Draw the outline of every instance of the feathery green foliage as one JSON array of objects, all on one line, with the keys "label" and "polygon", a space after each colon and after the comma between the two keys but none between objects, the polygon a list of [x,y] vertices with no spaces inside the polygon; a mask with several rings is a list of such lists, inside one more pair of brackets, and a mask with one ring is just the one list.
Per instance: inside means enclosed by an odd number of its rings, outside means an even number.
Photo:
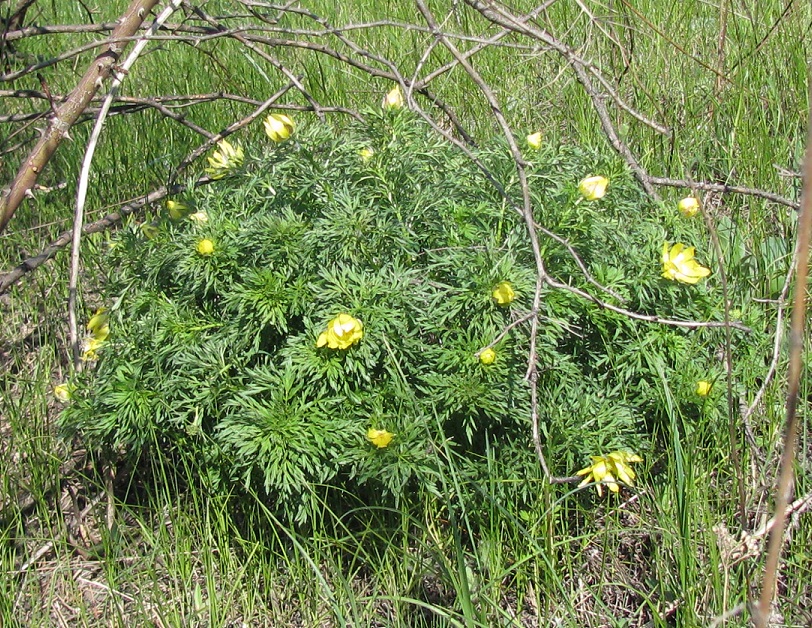
[{"label": "feathery green foliage", "polygon": [[[327,125],[311,125],[286,144],[246,149],[246,165],[186,201],[207,214],[207,221],[160,219],[157,235],[148,239],[134,223],[112,245],[107,264],[117,270],[107,288],[112,334],[95,370],[83,377],[61,424],[103,450],[192,460],[213,485],[229,492],[234,482],[271,495],[280,514],[299,519],[309,518],[306,495],[319,485],[335,485],[384,504],[414,490],[438,491],[437,478],[445,475],[443,448],[469,453],[468,479],[484,483],[488,472],[479,461],[489,442],[495,453],[516,459],[517,475],[535,476],[537,463],[530,438],[530,398],[525,376],[529,351],[528,325],[516,325],[495,345],[496,361],[486,366],[476,354],[532,307],[536,265],[520,213],[502,198],[472,162],[407,111],[366,112],[368,123],[338,133]],[[711,334],[636,322],[565,291],[544,289],[537,345],[543,447],[557,475],[571,474],[589,453],[650,447],[652,430],[664,416],[657,383],[663,371],[690,390],[700,342]],[[673,221],[646,199],[621,166],[593,152],[564,146],[530,153],[530,184],[539,221],[585,253],[584,262],[598,279],[624,298],[626,307],[667,318],[720,320],[719,292],[713,285],[683,286],[660,279],[659,257],[662,241],[682,239],[706,249],[698,222]],[[595,291],[563,244],[546,238],[540,250],[552,275],[583,290]],[[363,324],[363,339],[346,349],[317,348],[316,339],[339,313],[348,313]],[[507,147],[498,141],[480,150],[479,157],[511,195],[520,193]],[[577,193],[578,180],[596,171],[610,178],[610,193],[600,201],[586,201]],[[501,281],[510,281],[518,298],[501,307],[490,294]],[[395,433],[390,446],[378,449],[364,437],[370,427]],[[196,245],[205,238],[214,244],[214,253],[201,255]],[[627,215],[648,217],[630,223]]]}]

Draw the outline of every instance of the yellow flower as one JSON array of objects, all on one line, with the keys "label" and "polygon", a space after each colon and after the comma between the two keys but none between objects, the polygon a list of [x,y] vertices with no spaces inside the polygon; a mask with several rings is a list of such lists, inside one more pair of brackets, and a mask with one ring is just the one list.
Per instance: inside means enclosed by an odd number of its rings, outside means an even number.
[{"label": "yellow flower", "polygon": [[204,239],[199,241],[196,247],[197,252],[201,255],[206,256],[210,255],[215,251],[214,243],[209,239]]},{"label": "yellow flower", "polygon": [[404,101],[399,85],[397,85],[389,91],[386,95],[383,102],[383,109],[399,109],[403,107]]},{"label": "yellow flower", "polygon": [[71,400],[73,391],[75,387],[70,384],[61,384],[53,387],[53,394],[56,399],[62,403],[66,403]]},{"label": "yellow flower", "polygon": [[364,162],[366,162],[370,160],[374,154],[373,150],[369,148],[362,148],[358,153]]},{"label": "yellow flower", "polygon": [[696,393],[698,396],[705,397],[710,393],[712,386],[710,382],[703,380],[697,382]]},{"label": "yellow flower", "polygon": [[540,131],[527,135],[526,141],[529,147],[535,150],[539,150],[542,144],[542,134]]},{"label": "yellow flower", "polygon": [[493,299],[501,306],[506,306],[515,300],[516,296],[511,284],[507,281],[503,281],[496,286],[492,293]]},{"label": "yellow flower", "polygon": [[678,206],[679,212],[684,216],[690,218],[697,214],[699,210],[699,202],[697,198],[693,197],[686,197],[679,201]]},{"label": "yellow flower", "polygon": [[109,316],[106,312],[106,308],[102,307],[103,308],[98,308],[88,322],[86,327],[91,337],[102,343],[109,335]]},{"label": "yellow flower", "polygon": [[146,238],[150,240],[158,236],[159,232],[159,229],[157,225],[152,223],[142,223],[140,226],[141,231]]},{"label": "yellow flower", "polygon": [[230,174],[241,166],[244,160],[244,153],[242,148],[238,146],[234,146],[224,139],[218,142],[219,151],[215,151],[211,156],[207,158],[210,165],[205,171],[212,179],[220,179]]},{"label": "yellow flower", "polygon": [[599,496],[602,496],[602,484],[606,484],[612,492],[619,492],[618,480],[629,486],[633,485],[636,475],[629,463],[636,462],[642,462],[642,458],[638,455],[617,451],[604,456],[591,456],[592,464],[577,472],[577,476],[586,475],[578,486],[580,488],[594,481]]},{"label": "yellow flower", "polygon": [[202,224],[208,222],[208,214],[204,211],[199,211],[194,213],[189,216],[190,220],[199,224]]},{"label": "yellow flower", "polygon": [[385,430],[378,430],[370,427],[367,432],[366,437],[372,444],[379,448],[386,448],[391,442],[394,434]]},{"label": "yellow flower", "polygon": [[171,220],[176,221],[181,220],[187,213],[189,209],[188,205],[180,201],[166,200],[165,205],[168,211]]},{"label": "yellow flower", "polygon": [[316,346],[319,347],[327,346],[331,349],[347,349],[358,342],[363,336],[363,327],[360,321],[348,314],[342,313],[329,322],[326,330],[319,335]]},{"label": "yellow flower", "polygon": [[98,359],[97,351],[104,343],[104,338],[98,338],[91,335],[86,337],[83,342],[82,349],[82,353],[81,357],[82,361],[92,361]]},{"label": "yellow flower", "polygon": [[490,365],[495,361],[496,357],[496,352],[491,348],[487,348],[481,352],[479,358],[482,364],[486,365]]},{"label": "yellow flower", "polygon": [[293,134],[295,127],[293,120],[288,116],[284,114],[270,114],[264,122],[265,132],[271,140],[276,143],[284,142]]},{"label": "yellow flower", "polygon": [[97,359],[97,350],[104,344],[108,337],[110,332],[109,327],[109,316],[106,311],[106,308],[98,308],[87,324],[88,335],[84,338],[82,346],[82,354],[81,359],[85,361]]},{"label": "yellow flower", "polygon": [[580,193],[586,200],[591,201],[599,199],[605,195],[609,180],[602,176],[593,176],[582,179],[579,183],[578,188]]},{"label": "yellow flower", "polygon": [[695,284],[701,279],[710,274],[710,269],[699,264],[694,258],[694,247],[686,247],[681,243],[676,243],[672,246],[667,242],[663,244],[662,257],[662,264],[663,268],[662,277],[671,280],[675,280],[682,283]]}]

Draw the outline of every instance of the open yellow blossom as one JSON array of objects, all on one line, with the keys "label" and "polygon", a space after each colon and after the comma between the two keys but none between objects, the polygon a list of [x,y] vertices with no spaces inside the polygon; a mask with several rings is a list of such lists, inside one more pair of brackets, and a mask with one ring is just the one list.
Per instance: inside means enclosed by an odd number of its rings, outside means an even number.
[{"label": "open yellow blossom", "polygon": [[667,279],[689,284],[695,284],[701,279],[710,275],[710,269],[699,264],[694,258],[694,247],[686,247],[681,243],[675,243],[672,247],[669,242],[664,242],[662,252],[662,277]]},{"label": "open yellow blossom", "polygon": [[578,189],[583,198],[590,201],[601,199],[605,194],[610,180],[602,176],[591,176],[581,180],[578,185]]},{"label": "open yellow blossom", "polygon": [[380,430],[372,428],[369,428],[367,432],[366,437],[372,444],[379,448],[385,448],[390,444],[393,438],[394,434],[385,430]]},{"label": "open yellow blossom", "polygon": [[486,365],[490,365],[495,361],[496,357],[496,352],[491,348],[487,348],[481,352],[479,358],[482,364]]},{"label": "open yellow blossom", "polygon": [[698,396],[705,397],[710,393],[712,386],[710,382],[703,380],[697,382],[696,393]]},{"label": "open yellow blossom", "polygon": [[82,345],[81,361],[95,361],[98,357],[97,351],[105,342],[104,338],[98,338],[91,335],[85,338]]},{"label": "open yellow blossom", "polygon": [[516,296],[511,284],[504,280],[495,287],[492,293],[492,298],[501,306],[507,306],[515,300]]},{"label": "open yellow blossom", "polygon": [[541,131],[526,135],[526,141],[529,147],[535,150],[539,150],[541,148],[542,142],[543,137]]},{"label": "open yellow blossom", "polygon": [[697,198],[693,197],[686,197],[679,201],[678,206],[679,212],[684,216],[689,218],[695,216],[699,210],[699,202]]},{"label": "open yellow blossom", "polygon": [[66,403],[71,400],[74,387],[70,384],[61,384],[53,387],[53,395],[59,402]]},{"label": "open yellow blossom", "polygon": [[404,101],[402,93],[399,86],[395,85],[386,95],[383,102],[383,109],[399,109],[403,107]]},{"label": "open yellow blossom", "polygon": [[219,150],[215,151],[211,156],[207,158],[210,165],[205,171],[213,180],[221,179],[230,174],[242,166],[244,159],[244,153],[242,148],[238,146],[234,146],[223,138],[218,144]]},{"label": "open yellow blossom", "polygon": [[202,224],[208,222],[208,216],[206,212],[201,210],[189,215],[189,219],[198,224]]},{"label": "open yellow blossom", "polygon": [[639,455],[617,451],[603,456],[591,456],[592,464],[576,473],[579,476],[586,476],[577,487],[584,487],[591,482],[595,482],[598,495],[602,496],[602,487],[605,483],[613,493],[619,492],[619,481],[629,486],[633,485],[636,475],[629,463],[643,461]]},{"label": "open yellow blossom", "polygon": [[209,239],[204,239],[199,241],[196,247],[197,252],[201,255],[206,256],[210,255],[215,251],[214,243]]},{"label": "open yellow blossom", "polygon": [[166,200],[165,205],[168,211],[171,220],[176,221],[180,220],[189,212],[189,207],[185,202],[170,200]]},{"label": "open yellow blossom", "polygon": [[264,122],[264,127],[267,135],[273,142],[278,143],[286,141],[293,133],[295,129],[295,125],[292,119],[288,116],[284,114],[270,114]]},{"label": "open yellow blossom", "polygon": [[370,160],[374,154],[374,151],[370,148],[364,148],[357,152],[365,163]]},{"label": "open yellow blossom", "polygon": [[320,334],[317,340],[316,346],[319,347],[327,346],[331,349],[339,349],[344,350],[357,343],[363,336],[363,327],[360,321],[348,314],[342,313],[329,322],[326,330]]},{"label": "open yellow blossom", "polygon": [[97,350],[104,344],[108,337],[110,332],[109,325],[109,315],[104,307],[97,309],[86,325],[88,334],[84,339],[82,345],[82,351],[81,360],[86,361],[97,359]]}]

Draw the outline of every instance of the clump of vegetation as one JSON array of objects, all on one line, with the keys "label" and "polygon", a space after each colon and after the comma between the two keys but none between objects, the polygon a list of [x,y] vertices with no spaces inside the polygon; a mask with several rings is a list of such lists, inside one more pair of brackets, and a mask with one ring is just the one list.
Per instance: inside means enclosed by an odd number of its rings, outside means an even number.
[{"label": "clump of vegetation", "polygon": [[[60,422],[106,455],[163,456],[193,464],[214,488],[229,491],[239,484],[270,496],[279,514],[301,520],[311,516],[309,495],[322,485],[340,487],[370,503],[396,501],[416,490],[437,491],[449,451],[460,453],[471,479],[488,477],[487,456],[511,458],[514,476],[538,477],[538,464],[531,437],[531,397],[525,376],[531,351],[530,317],[536,285],[536,264],[523,219],[470,160],[406,110],[395,107],[365,114],[367,122],[341,131],[319,123],[297,129],[289,117],[269,123],[278,136],[264,146],[223,145],[210,163],[218,181],[188,198],[171,200],[167,212],[145,228],[132,223],[114,242],[109,253],[109,333],[95,350],[96,366],[78,377]],[[637,321],[566,290],[543,288],[533,357],[537,360],[541,443],[552,474],[570,476],[594,455],[621,450],[629,461],[652,451],[666,415],[660,382],[666,379],[689,414],[713,402],[695,393],[698,381],[711,382],[719,369],[711,350],[717,330],[683,328]],[[711,259],[701,223],[650,202],[618,162],[580,147],[542,145],[525,149],[536,220],[582,254],[579,261],[562,242],[542,236],[540,252],[552,277],[634,312],[684,320],[722,320],[720,291],[688,254],[664,242],[697,246],[696,258],[707,264]],[[495,142],[478,150],[478,158],[511,195],[521,196],[507,145]],[[592,469],[589,478],[606,479],[606,473]],[[529,498],[527,487],[519,486],[518,497]],[[684,270],[693,281],[675,281]]]}]

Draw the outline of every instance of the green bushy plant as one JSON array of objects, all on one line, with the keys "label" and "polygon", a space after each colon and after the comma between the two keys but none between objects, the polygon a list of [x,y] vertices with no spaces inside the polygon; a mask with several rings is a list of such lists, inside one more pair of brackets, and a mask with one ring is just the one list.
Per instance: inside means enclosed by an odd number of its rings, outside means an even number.
[{"label": "green bushy plant", "polygon": [[[517,477],[538,474],[531,438],[529,386],[525,380],[529,350],[529,323],[516,324],[494,347],[495,361],[484,365],[477,354],[531,308],[536,282],[535,263],[523,219],[470,160],[407,111],[368,112],[366,123],[338,131],[319,123],[300,130],[287,142],[247,148],[245,164],[186,200],[197,220],[160,218],[156,235],[131,225],[118,236],[109,254],[110,335],[100,349],[97,367],[82,375],[61,424],[107,455],[184,457],[218,488],[244,484],[272,497],[280,513],[301,519],[308,516],[306,494],[316,485],[338,486],[367,499],[398,499],[414,488],[437,490],[446,444],[471,459],[471,477],[486,475],[483,452],[515,460]],[[619,449],[646,450],[663,411],[658,382],[667,375],[679,391],[689,391],[713,366],[714,331],[694,331],[634,321],[564,290],[543,289],[536,346],[542,442],[553,473],[569,476],[593,454]],[[687,221],[647,200],[622,166],[590,149],[548,145],[526,155],[536,220],[571,243],[597,281],[622,296],[628,309],[682,319],[721,319],[720,295],[712,282],[687,287],[660,278],[660,253],[664,240],[695,244],[707,264],[710,254],[700,221]],[[617,303],[589,282],[571,254],[559,241],[541,237],[541,251],[549,272],[559,280]],[[521,198],[514,166],[504,142],[494,141],[476,152],[513,198]],[[364,336],[347,348],[317,347],[319,337],[339,314],[348,314],[361,323]],[[610,178],[609,194],[598,202],[581,199],[577,181],[595,172]],[[496,285],[508,281],[518,296],[503,307],[491,296]],[[366,437],[370,428],[395,435],[381,448]]]}]

